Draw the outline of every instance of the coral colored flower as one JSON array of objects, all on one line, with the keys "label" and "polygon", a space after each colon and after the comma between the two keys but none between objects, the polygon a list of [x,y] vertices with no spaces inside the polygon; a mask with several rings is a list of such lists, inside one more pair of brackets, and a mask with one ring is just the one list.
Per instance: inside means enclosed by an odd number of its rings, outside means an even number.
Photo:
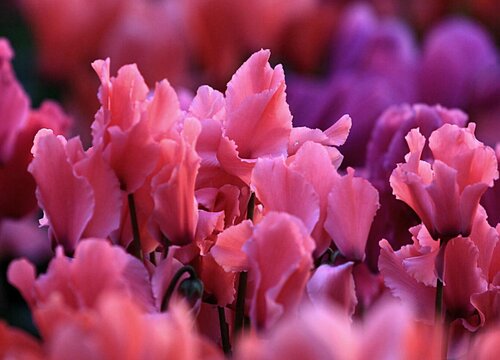
[{"label": "coral colored flower", "polygon": [[154,176],[151,181],[151,192],[154,202],[154,208],[151,219],[157,223],[161,231],[173,245],[185,245],[191,243],[195,237],[196,226],[198,221],[198,204],[195,197],[195,183],[200,161],[199,157],[195,149],[197,139],[201,130],[199,122],[195,119],[189,117],[184,123],[184,127],[177,142],[167,139],[160,142],[161,156],[161,168]]},{"label": "coral colored flower", "polygon": [[56,294],[48,299],[44,306],[37,308],[34,312],[34,316],[37,321],[44,320],[51,323],[51,331],[44,334],[43,349],[47,358],[54,359],[120,359],[124,358],[137,359],[160,359],[164,357],[180,359],[196,359],[206,355],[218,360],[222,356],[216,348],[198,335],[194,327],[194,322],[184,305],[180,303],[173,304],[168,313],[147,313],[129,297],[124,297],[120,292],[108,291],[102,294],[96,302],[94,308],[84,308],[77,312],[72,309]]},{"label": "coral colored flower", "polygon": [[444,237],[451,238],[458,235],[469,236],[473,219],[482,195],[498,176],[497,163],[494,150],[485,146],[475,138],[474,133],[475,126],[472,122],[467,128],[463,129],[454,125],[446,124],[432,133],[429,139],[429,144],[434,160],[432,164],[421,160],[422,153],[425,143],[425,139],[420,133],[418,129],[411,130],[406,137],[410,151],[406,158],[406,163],[399,164],[390,177],[390,183],[397,198],[407,203],[418,215],[426,227],[434,238]]},{"label": "coral colored flower", "polygon": [[262,50],[252,55],[236,72],[227,86],[226,97],[226,116],[223,122],[223,136],[221,140],[223,152],[218,156],[222,166],[226,171],[239,177],[244,181],[248,182],[252,166],[257,158],[284,155],[286,154],[290,134],[292,127],[292,117],[286,99],[285,89],[286,87],[283,69],[280,64],[273,69],[268,62],[270,55],[269,50]]},{"label": "coral colored flower", "polygon": [[441,329],[428,326],[415,322],[410,308],[402,304],[386,300],[381,303],[360,321],[350,322],[349,318],[343,311],[332,305],[324,304],[303,307],[297,315],[287,316],[270,331],[259,334],[251,333],[243,337],[237,347],[235,357],[239,359],[276,359],[287,358],[360,360],[369,358],[378,359],[418,359],[423,358],[438,359],[441,351]]},{"label": "coral colored flower", "polygon": [[[8,274],[9,282],[16,286],[30,306],[32,310],[42,308],[57,295],[60,303],[64,304],[68,311],[77,312],[82,309],[95,307],[103,293],[116,290],[122,298],[131,298],[143,311],[151,311],[154,307],[149,276],[144,266],[139,260],[128,254],[120,247],[110,245],[105,239],[88,239],[79,243],[73,259],[68,258],[63,255],[61,246],[57,249],[56,255],[51,261],[46,273],[37,277],[34,265],[25,259],[16,260],[9,265]],[[38,325],[42,333],[49,332],[57,325],[55,320],[49,318],[39,319]]]},{"label": "coral colored flower", "polygon": [[[101,81],[101,86],[99,90],[99,99],[102,106],[96,114],[92,127],[93,147],[102,146],[104,156],[113,169],[120,181],[121,187],[129,193],[136,191],[144,182],[146,178],[155,169],[159,152],[159,146],[154,140],[150,130],[148,121],[143,118],[143,113],[148,110],[146,99],[149,90],[141,74],[135,65],[127,65],[119,69],[117,77],[110,77],[110,64],[109,60],[97,60],[92,64]],[[158,96],[164,95],[160,91]]]},{"label": "coral colored flower", "polygon": [[248,273],[248,294],[247,298],[251,323],[256,328],[266,328],[271,326],[282,316],[286,313],[290,313],[295,311],[302,298],[313,263],[312,253],[315,245],[304,226],[297,218],[284,213],[270,212],[255,227],[252,237],[243,245],[242,250],[247,256],[249,268]]},{"label": "coral colored flower", "polygon": [[49,234],[52,241],[57,244],[63,245],[65,252],[72,253],[75,249],[77,242],[83,237],[106,237],[119,226],[122,197],[118,180],[109,165],[105,162],[100,147],[92,148],[84,153],[79,138],[74,138],[68,141],[61,136],[56,136],[51,130],[43,129],[36,135],[32,151],[34,158],[28,169],[37,182],[37,198],[40,206],[44,211],[44,218],[39,222],[49,227]]}]

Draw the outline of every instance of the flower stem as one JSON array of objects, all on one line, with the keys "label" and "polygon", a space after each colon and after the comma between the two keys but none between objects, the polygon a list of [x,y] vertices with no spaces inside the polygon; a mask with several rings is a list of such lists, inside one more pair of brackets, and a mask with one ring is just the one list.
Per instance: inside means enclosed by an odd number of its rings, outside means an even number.
[{"label": "flower stem", "polygon": [[[248,275],[246,271],[241,271],[239,276],[236,305],[236,311],[234,325],[234,334],[239,334],[244,327],[245,323],[245,303],[247,283],[247,275]],[[255,203],[255,193],[252,192],[249,199],[247,207],[247,219],[252,220],[253,222]]]},{"label": "flower stem", "polygon": [[442,312],[443,308],[442,304],[443,302],[443,283],[442,281],[438,276],[436,289],[435,308],[435,320],[436,324],[442,322],[443,316]]},{"label": "flower stem", "polygon": [[161,311],[167,311],[168,309],[170,299],[175,289],[177,284],[184,273],[188,273],[189,274],[191,278],[196,279],[197,277],[196,273],[193,267],[189,265],[186,265],[182,267],[175,273],[163,298],[161,306]]},{"label": "flower stem", "polygon": [[223,350],[225,354],[230,356],[231,354],[231,347],[229,339],[229,329],[228,325],[226,321],[225,313],[225,309],[221,306],[217,306],[219,319],[220,329],[222,342]]},{"label": "flower stem", "polygon": [[242,330],[244,326],[244,309],[246,293],[247,281],[247,272],[244,271],[239,274],[238,292],[236,304],[236,311],[234,325],[234,333],[239,334]]},{"label": "flower stem", "polygon": [[133,237],[132,243],[129,245],[128,249],[129,253],[130,253],[142,261],[143,257],[141,249],[141,245],[139,228],[138,223],[135,202],[133,194],[128,194],[129,215],[130,215]]},{"label": "flower stem", "polygon": [[439,238],[439,249],[438,254],[436,258],[436,262],[435,266],[437,275],[436,294],[435,303],[435,320],[436,324],[440,323],[442,325],[444,322],[443,294],[444,290],[444,269],[445,255],[446,245],[450,238]]}]

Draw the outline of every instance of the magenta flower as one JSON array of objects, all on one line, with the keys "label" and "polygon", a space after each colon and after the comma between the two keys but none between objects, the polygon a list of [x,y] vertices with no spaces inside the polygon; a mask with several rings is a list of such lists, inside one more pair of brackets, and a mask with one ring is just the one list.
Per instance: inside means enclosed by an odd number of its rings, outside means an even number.
[{"label": "magenta flower", "polygon": [[406,137],[410,151],[406,158],[406,163],[399,164],[390,177],[390,183],[397,198],[407,203],[419,216],[433,238],[452,238],[458,235],[469,236],[473,219],[482,195],[498,176],[497,163],[494,150],[486,146],[475,138],[474,133],[475,126],[472,122],[466,129],[454,125],[446,124],[432,133],[429,139],[429,146],[435,160],[432,164],[421,160],[422,153],[425,143],[425,139],[420,133],[418,129],[411,130]]}]

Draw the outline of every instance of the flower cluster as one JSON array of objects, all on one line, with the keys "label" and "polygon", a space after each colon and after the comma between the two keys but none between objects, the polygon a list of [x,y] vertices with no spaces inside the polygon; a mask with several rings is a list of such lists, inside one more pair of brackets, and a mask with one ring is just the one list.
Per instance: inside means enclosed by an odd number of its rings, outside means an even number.
[{"label": "flower cluster", "polygon": [[[287,99],[283,67],[269,65],[270,51],[262,50],[253,54],[234,74],[224,93],[202,85],[191,99],[181,99],[166,79],[149,89],[136,65],[125,65],[112,77],[109,58],[91,63],[101,82],[98,97],[101,105],[92,124],[92,143],[85,149],[78,137],[65,139],[56,123],[37,131],[30,152],[26,176],[36,182],[36,198],[44,216],[40,220],[55,253],[44,273],[38,274],[33,260],[17,259],[9,265],[7,277],[27,301],[41,340],[1,323],[0,355],[36,358],[221,358],[232,353],[236,358],[280,358],[300,353],[306,358],[439,358],[444,352],[451,356],[488,352],[498,338],[500,247],[500,226],[492,227],[479,200],[498,177],[498,153],[475,138],[473,122],[465,127],[466,115],[460,111],[422,105],[393,107],[379,119],[370,146],[371,167],[341,170],[343,156],[339,148],[348,138],[352,119],[345,114],[325,131],[293,126]],[[16,110],[29,117],[26,97],[13,77],[7,50],[2,65],[7,79],[1,101],[10,110],[1,153],[7,164],[16,148],[16,132],[25,122],[13,118]],[[400,218],[412,219],[415,223],[387,220]]]}]

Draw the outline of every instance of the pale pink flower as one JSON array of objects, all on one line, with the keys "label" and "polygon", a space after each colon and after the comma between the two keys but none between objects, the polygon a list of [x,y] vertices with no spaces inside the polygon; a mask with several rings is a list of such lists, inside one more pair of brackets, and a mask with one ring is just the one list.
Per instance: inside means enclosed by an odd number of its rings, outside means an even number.
[{"label": "pale pink flower", "polygon": [[470,234],[472,221],[482,195],[498,176],[497,163],[493,149],[485,146],[475,138],[474,133],[475,126],[472,122],[465,130],[454,125],[446,124],[432,133],[429,139],[429,145],[434,158],[433,164],[420,160],[425,143],[425,139],[416,128],[411,130],[406,137],[410,151],[406,158],[406,163],[399,164],[392,174],[390,180],[393,191],[397,198],[407,203],[418,215],[433,237],[451,238],[458,235],[468,236]]}]

